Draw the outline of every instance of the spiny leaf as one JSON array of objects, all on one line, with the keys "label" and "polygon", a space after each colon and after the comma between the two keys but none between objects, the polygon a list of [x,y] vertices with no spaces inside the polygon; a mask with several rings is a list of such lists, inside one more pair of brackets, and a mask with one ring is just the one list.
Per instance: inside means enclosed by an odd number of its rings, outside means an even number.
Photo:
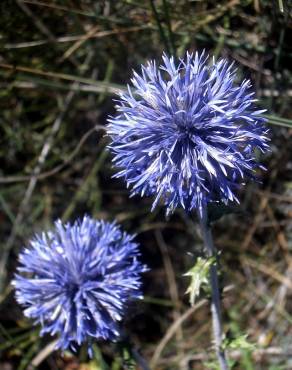
[{"label": "spiny leaf", "polygon": [[135,361],[132,356],[131,351],[127,348],[125,347],[123,350],[123,361],[127,369],[131,370],[135,370],[136,366],[135,365]]},{"label": "spiny leaf", "polygon": [[[204,366],[208,369],[213,370],[221,370],[221,368],[217,360],[215,359],[207,362],[204,362]],[[237,362],[233,359],[227,359],[228,367],[230,370],[233,369],[236,363]]]},{"label": "spiny leaf", "polygon": [[188,272],[183,275],[191,277],[191,281],[186,293],[190,295],[190,299],[189,300],[191,305],[193,306],[195,302],[195,298],[200,294],[200,291],[203,285],[208,285],[209,279],[208,281],[210,267],[215,261],[215,257],[207,258],[207,259],[200,257],[199,256],[196,262],[196,263]]},{"label": "spiny leaf", "polygon": [[235,338],[228,338],[228,337],[224,339],[223,346],[224,349],[243,350],[247,350],[251,351],[255,349],[256,347],[254,343],[249,342],[247,338],[248,336],[247,334],[244,334],[240,335]]}]

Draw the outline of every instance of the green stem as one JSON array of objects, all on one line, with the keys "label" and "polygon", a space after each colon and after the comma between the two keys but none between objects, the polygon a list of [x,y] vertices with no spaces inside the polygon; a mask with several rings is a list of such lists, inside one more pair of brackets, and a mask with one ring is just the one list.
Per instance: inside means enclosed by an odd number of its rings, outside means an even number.
[{"label": "green stem", "polygon": [[164,13],[165,13],[167,29],[168,29],[169,41],[170,46],[172,55],[175,56],[176,56],[176,51],[175,46],[174,37],[171,26],[171,21],[169,12],[169,8],[167,0],[163,0]]},{"label": "green stem", "polygon": [[170,55],[171,51],[170,50],[168,41],[163,28],[161,24],[160,18],[156,8],[153,0],[150,0],[150,4],[154,17],[156,21],[161,38],[163,43],[164,43],[167,53]]}]

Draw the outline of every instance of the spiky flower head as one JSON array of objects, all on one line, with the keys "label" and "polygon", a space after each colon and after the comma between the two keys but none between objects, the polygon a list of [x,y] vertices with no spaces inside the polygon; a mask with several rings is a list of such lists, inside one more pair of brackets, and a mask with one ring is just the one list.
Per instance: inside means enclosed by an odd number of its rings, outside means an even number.
[{"label": "spiky flower head", "polygon": [[136,71],[132,79],[133,88],[129,87],[127,92],[121,94],[117,104],[118,115],[109,119],[108,132],[112,140],[110,148],[114,154],[114,163],[120,170],[116,176],[123,177],[131,188],[131,194],[154,195],[153,209],[161,199],[170,213],[179,205],[188,210],[197,209],[201,210],[209,202],[225,202],[237,200],[236,189],[248,178],[254,178],[256,169],[260,166],[255,159],[255,150],[267,151],[267,131],[264,125],[265,120],[261,115],[264,111],[257,108],[249,79],[236,84],[236,70],[225,59],[211,60],[203,54],[188,54],[177,62],[163,54],[163,64],[158,68],[153,60],[142,67],[140,76]]},{"label": "spiky flower head", "polygon": [[24,314],[42,325],[42,333],[59,334],[58,348],[65,350],[69,347],[74,350],[75,346],[87,342],[90,355],[92,338],[108,340],[115,340],[119,335],[119,327],[118,322],[123,318],[128,303],[133,299],[142,297],[140,289],[141,285],[140,274],[147,269],[138,259],[139,255],[138,245],[133,240],[133,236],[121,231],[120,227],[114,223],[94,220],[86,215],[82,220],[64,224],[59,221],[55,222],[55,230],[37,235],[30,241],[29,246],[19,256],[20,265],[14,281],[17,301],[25,307]]}]

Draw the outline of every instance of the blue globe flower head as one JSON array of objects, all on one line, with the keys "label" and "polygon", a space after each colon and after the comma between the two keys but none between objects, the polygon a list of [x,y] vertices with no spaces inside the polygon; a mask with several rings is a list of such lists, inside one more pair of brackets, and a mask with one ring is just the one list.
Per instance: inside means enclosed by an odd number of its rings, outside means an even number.
[{"label": "blue globe flower head", "polygon": [[141,288],[141,273],[147,270],[146,266],[139,262],[139,247],[133,240],[133,236],[121,231],[120,227],[115,223],[94,220],[86,215],[82,220],[62,225],[61,221],[57,221],[53,231],[37,235],[30,241],[30,245],[19,256],[20,266],[13,282],[16,289],[16,300],[25,307],[24,314],[42,325],[41,333],[59,334],[59,339],[57,347],[64,350],[68,348],[75,350],[77,345],[88,343],[89,354],[92,354],[91,344],[94,339],[114,340],[120,335],[119,322],[124,316],[128,303],[134,299],[142,299]]},{"label": "blue globe flower head", "polygon": [[236,84],[236,70],[224,58],[216,61],[202,53],[188,54],[178,61],[163,54],[163,63],[159,68],[153,60],[141,68],[141,75],[135,72],[132,81],[133,87],[128,87],[127,92],[121,94],[117,104],[118,115],[109,118],[108,133],[112,140],[109,146],[114,155],[113,161],[120,171],[115,176],[124,178],[131,190],[131,194],[154,196],[153,209],[160,200],[167,206],[167,213],[173,212],[176,207],[180,206],[187,210],[197,209],[201,212],[208,202],[219,202],[238,201],[236,194],[238,187],[248,179],[254,179],[256,170],[263,167],[256,161],[255,151],[265,152],[269,149],[265,120],[261,115],[264,111],[257,108],[249,79]]}]

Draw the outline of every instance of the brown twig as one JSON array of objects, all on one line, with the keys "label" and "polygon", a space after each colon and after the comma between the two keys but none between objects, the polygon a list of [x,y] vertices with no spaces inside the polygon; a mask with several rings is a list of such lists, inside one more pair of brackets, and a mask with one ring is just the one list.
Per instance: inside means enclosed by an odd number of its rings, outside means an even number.
[{"label": "brown twig", "polygon": [[[163,260],[164,268],[166,273],[166,277],[168,282],[169,291],[172,302],[174,303],[173,318],[175,321],[178,320],[181,315],[180,308],[180,303],[178,291],[173,266],[168,251],[168,247],[165,242],[161,232],[159,229],[155,230],[155,234],[156,240],[160,250]],[[179,326],[176,333],[177,341],[181,343],[183,342],[183,333],[182,326]],[[178,354],[182,357],[184,357],[184,354],[180,346],[178,344]]]},{"label": "brown twig", "polygon": [[164,349],[167,344],[184,322],[185,321],[196,311],[207,304],[209,302],[206,300],[202,300],[195,305],[191,307],[171,325],[162,339],[156,348],[155,352],[154,353],[150,362],[150,367],[155,368]]},{"label": "brown twig", "polygon": [[[30,178],[29,183],[19,207],[13,226],[7,241],[2,251],[2,254],[0,262],[0,273],[2,285],[4,282],[6,267],[6,263],[9,256],[9,252],[15,241],[19,227],[22,223],[27,211],[28,206],[38,180],[38,176],[40,173],[44,163],[52,147],[53,142],[56,135],[60,127],[64,117],[74,96],[74,92],[70,91],[67,95],[65,99],[63,107],[53,124],[49,135],[45,141],[37,161],[37,163]],[[3,287],[1,285],[0,290],[1,291]]]},{"label": "brown twig", "polygon": [[107,129],[103,126],[99,125],[95,125],[92,129],[88,130],[81,138],[79,142],[67,159],[65,160],[59,165],[50,170],[40,173],[37,176],[33,173],[29,175],[25,176],[16,176],[0,177],[0,184],[6,184],[18,182],[23,182],[30,181],[33,176],[35,176],[37,180],[42,180],[54,175],[58,173],[69,164],[73,160],[80,150],[89,137],[95,132],[99,131],[100,130],[105,130]]},{"label": "brown twig", "polygon": [[257,229],[257,228],[262,220],[263,218],[263,212],[265,209],[267,205],[268,201],[268,197],[264,196],[261,199],[257,212],[256,217],[255,215],[254,221],[252,225],[248,231],[241,245],[240,250],[246,250],[250,244]]},{"label": "brown twig", "polygon": [[125,28],[120,28],[113,30],[107,30],[93,33],[89,35],[87,33],[79,35],[57,37],[53,40],[43,40],[29,41],[12,44],[8,43],[3,46],[4,49],[14,49],[30,47],[34,47],[44,45],[52,42],[57,43],[62,43],[77,42],[89,39],[102,38],[114,35],[125,33],[136,32],[142,30],[148,29],[151,27],[147,25],[141,26],[136,26]]},{"label": "brown twig", "polygon": [[[114,94],[117,94],[123,90],[120,88],[104,82],[97,81],[79,76],[74,76],[62,73],[52,72],[48,71],[44,71],[28,67],[20,66],[15,66],[10,64],[0,63],[0,68],[6,69],[15,72],[24,72],[36,75],[52,78],[76,82],[84,84],[92,85],[97,88],[99,92],[104,92],[105,90],[109,91]],[[69,89],[72,91],[79,91],[82,89],[75,85],[74,85]]]},{"label": "brown twig", "polygon": [[272,267],[266,265],[262,263],[259,263],[245,256],[241,258],[243,264],[246,264],[251,267],[256,269],[261,272],[271,277],[275,280],[286,286],[287,288],[292,290],[292,282],[291,280],[280,273]]}]

